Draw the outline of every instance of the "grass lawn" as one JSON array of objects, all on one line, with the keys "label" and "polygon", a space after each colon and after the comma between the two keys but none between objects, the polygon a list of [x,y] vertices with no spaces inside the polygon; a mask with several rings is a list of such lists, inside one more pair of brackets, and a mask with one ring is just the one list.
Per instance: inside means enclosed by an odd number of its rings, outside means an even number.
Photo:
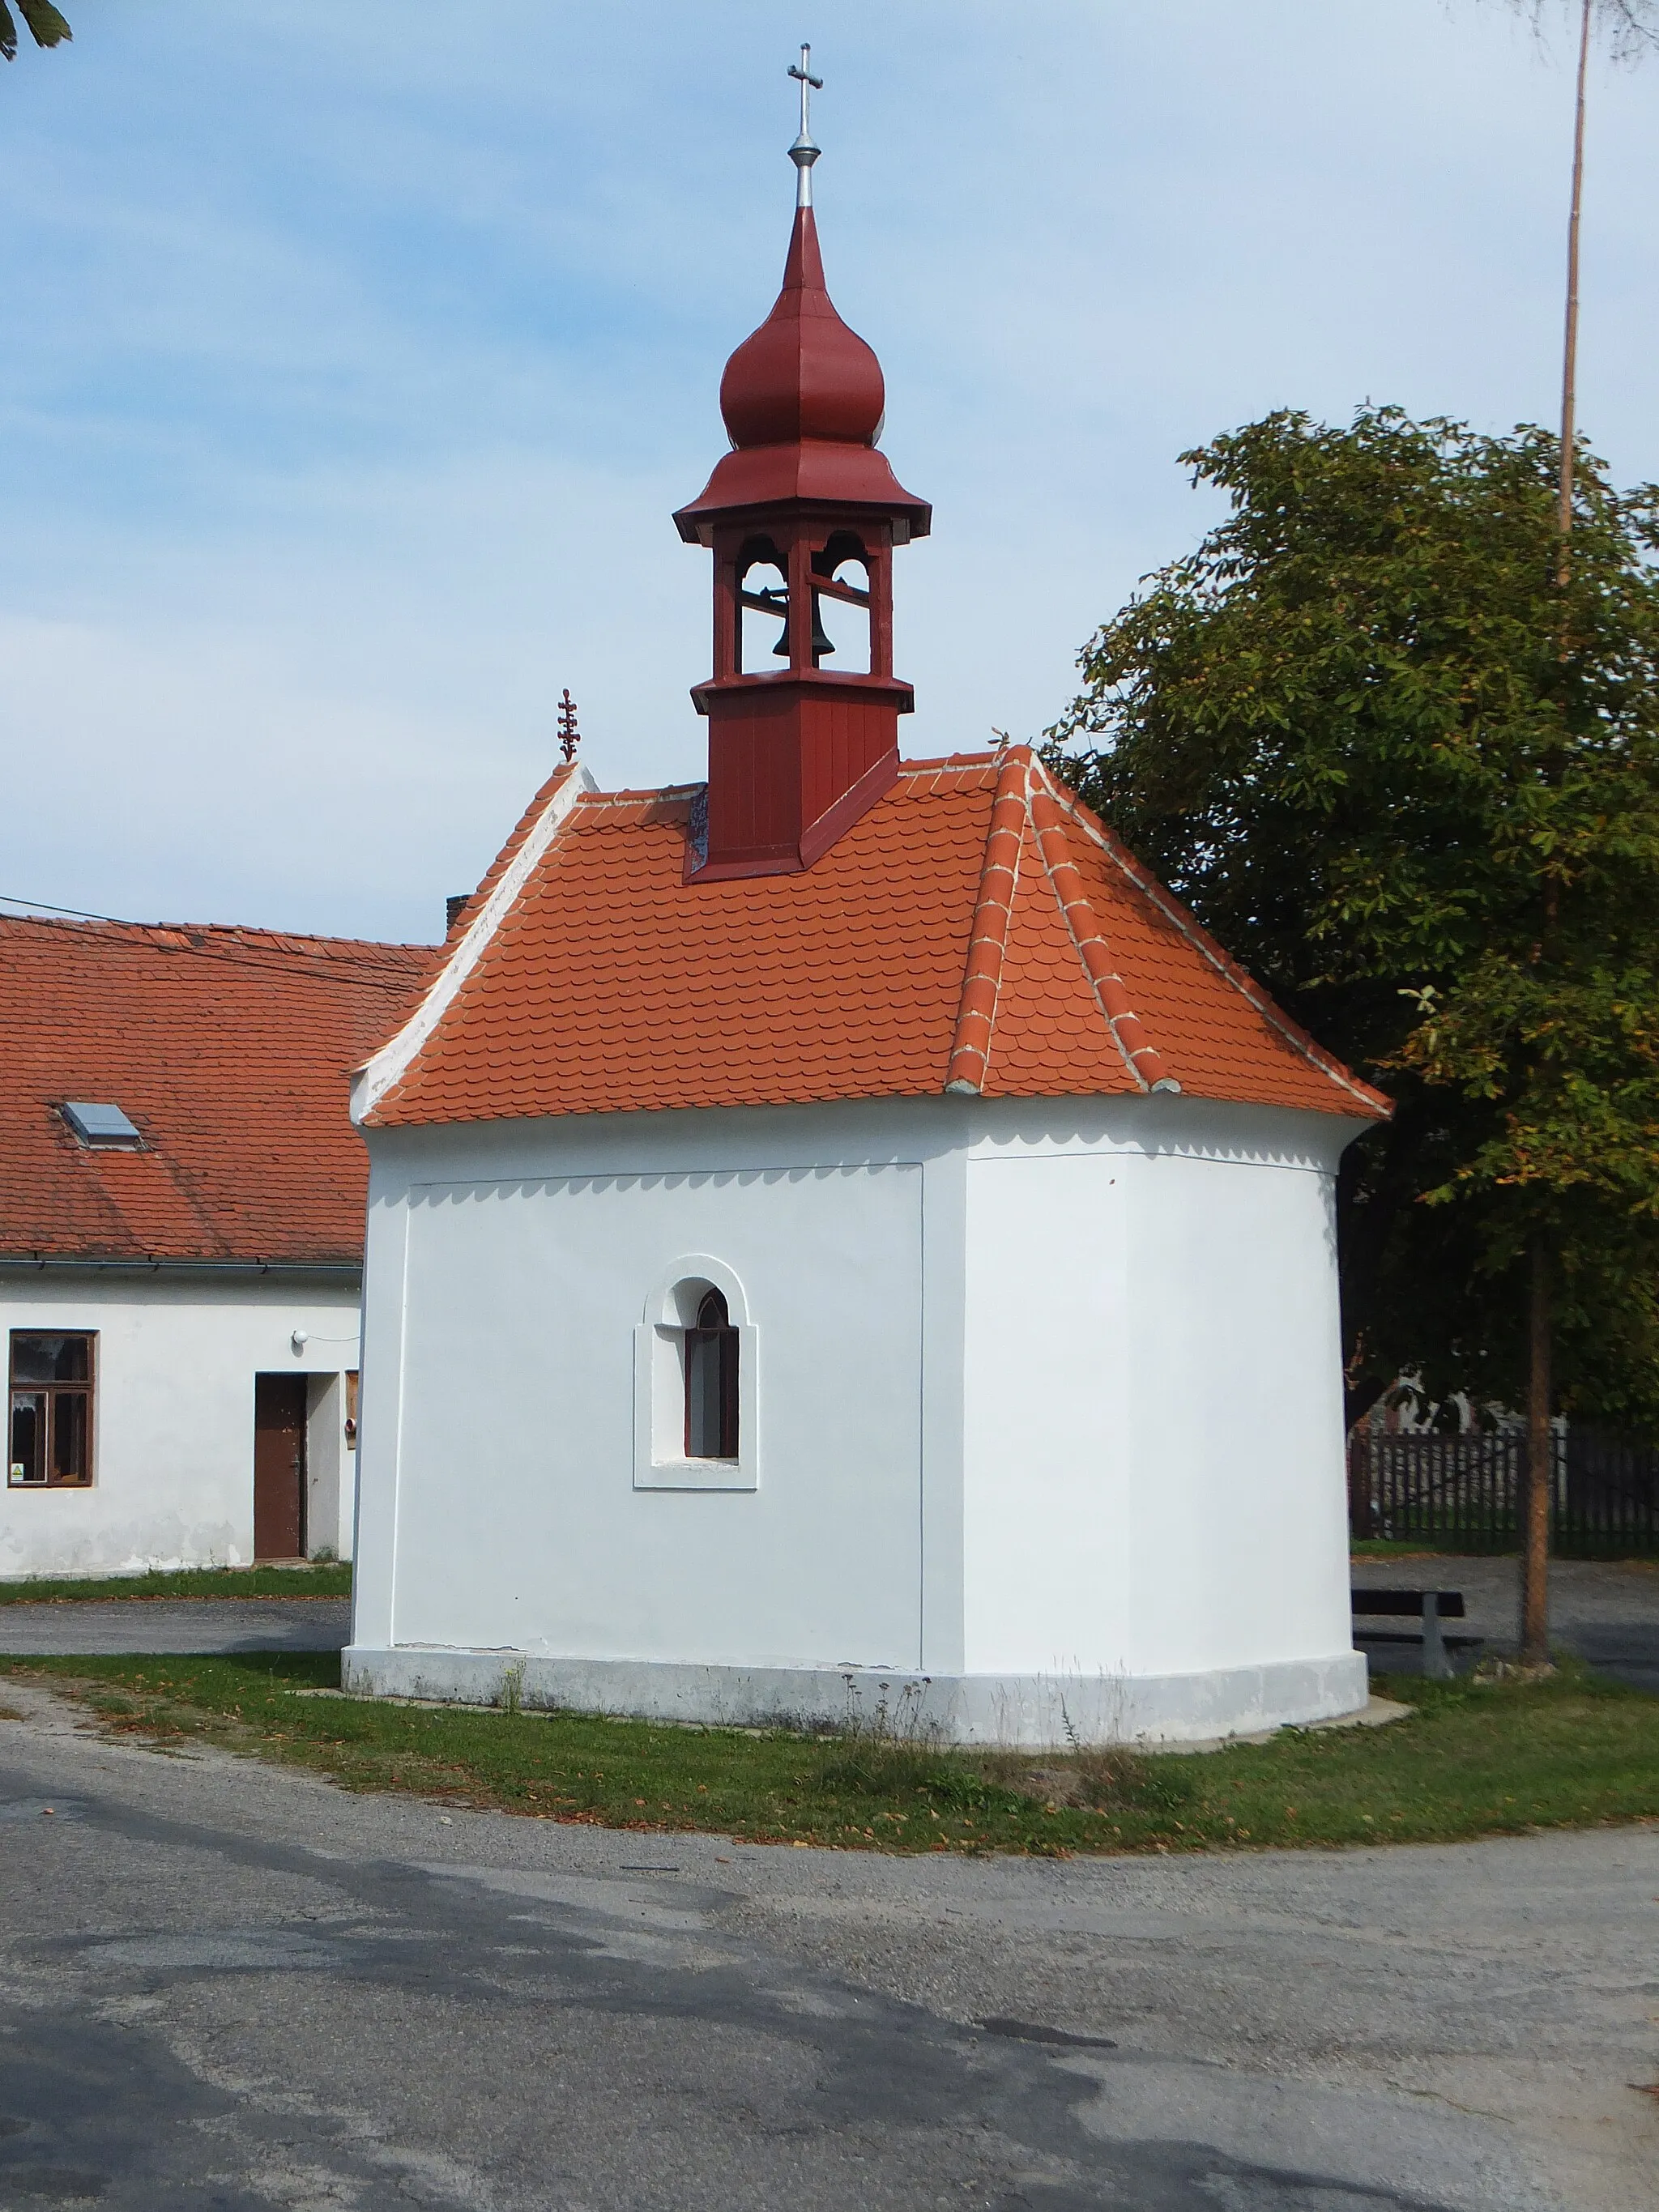
[{"label": "grass lawn", "polygon": [[1502,1556],[1492,1553],[1459,1553],[1437,1550],[1423,1540],[1408,1541],[1378,1539],[1350,1539],[1350,1553],[1352,1560],[1379,1559],[1423,1559],[1446,1557]]},{"label": "grass lawn", "polygon": [[1547,1681],[1384,1681],[1380,1687],[1414,1705],[1413,1716],[1380,1729],[1282,1733],[1269,1744],[1193,1757],[975,1755],[868,1739],[676,1728],[572,1715],[404,1706],[313,1693],[338,1685],[335,1655],[258,1655],[236,1657],[0,1658],[0,1672],[58,1679],[118,1729],[175,1744],[192,1737],[330,1775],[347,1787],[627,1829],[714,1831],[748,1840],[869,1848],[1054,1854],[1443,1840],[1659,1816],[1659,1699],[1595,1679],[1573,1662]]},{"label": "grass lawn", "polygon": [[261,1567],[151,1571],[121,1577],[67,1578],[41,1577],[0,1583],[0,1604],[126,1600],[349,1597],[352,1570],[349,1563],[319,1563],[302,1567]]}]

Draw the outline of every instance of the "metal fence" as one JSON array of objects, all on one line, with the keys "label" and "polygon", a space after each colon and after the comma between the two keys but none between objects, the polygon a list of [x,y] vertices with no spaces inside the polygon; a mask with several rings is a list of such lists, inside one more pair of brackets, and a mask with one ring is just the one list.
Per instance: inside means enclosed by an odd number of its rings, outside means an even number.
[{"label": "metal fence", "polygon": [[[1528,1454],[1525,1431],[1379,1433],[1361,1428],[1352,1436],[1349,1450],[1350,1520],[1353,1535],[1413,1541],[1467,1552],[1512,1550],[1518,1547]],[[1659,1553],[1659,1448],[1583,1427],[1570,1426],[1553,1434],[1551,1478],[1552,1545],[1559,1553],[1596,1555]]]}]

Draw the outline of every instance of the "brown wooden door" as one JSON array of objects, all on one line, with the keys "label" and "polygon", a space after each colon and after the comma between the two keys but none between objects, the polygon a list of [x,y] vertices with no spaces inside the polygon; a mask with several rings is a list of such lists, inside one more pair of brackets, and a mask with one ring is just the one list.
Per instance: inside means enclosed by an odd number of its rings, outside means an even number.
[{"label": "brown wooden door", "polygon": [[293,1559],[303,1554],[307,1380],[303,1375],[262,1374],[255,1376],[254,1493],[254,1548],[257,1559]]}]

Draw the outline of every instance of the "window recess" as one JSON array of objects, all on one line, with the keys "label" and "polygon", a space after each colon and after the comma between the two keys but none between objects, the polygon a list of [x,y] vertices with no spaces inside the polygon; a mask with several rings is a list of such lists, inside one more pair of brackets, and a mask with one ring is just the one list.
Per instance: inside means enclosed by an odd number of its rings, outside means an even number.
[{"label": "window recess", "polygon": [[751,1322],[743,1288],[733,1273],[721,1262],[699,1254],[678,1261],[646,1302],[646,1317],[635,1331],[635,1398],[634,1487],[640,1490],[753,1491],[758,1487],[758,1331]]},{"label": "window recess", "polygon": [[95,1346],[95,1333],[12,1331],[9,1344],[9,1488],[86,1487],[91,1485]]},{"label": "window recess", "polygon": [[684,1450],[687,1459],[737,1460],[738,1455],[739,1416],[738,1389],[739,1342],[738,1332],[730,1322],[726,1301],[719,1289],[709,1289],[699,1303],[696,1325],[684,1332]]}]

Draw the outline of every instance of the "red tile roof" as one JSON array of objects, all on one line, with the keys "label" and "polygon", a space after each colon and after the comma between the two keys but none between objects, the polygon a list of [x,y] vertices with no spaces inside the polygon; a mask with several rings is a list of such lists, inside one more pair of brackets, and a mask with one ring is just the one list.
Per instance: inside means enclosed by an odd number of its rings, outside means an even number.
[{"label": "red tile roof", "polygon": [[452,998],[364,1118],[372,1125],[410,1125],[572,1114],[979,1091],[988,1096],[1052,1097],[1170,1090],[1374,1119],[1389,1105],[1305,1037],[1024,746],[999,754],[905,763],[892,789],[807,872],[709,883],[684,880],[694,790],[580,794],[482,945],[483,903],[548,808],[568,802],[566,770],[545,785],[450,939]]},{"label": "red tile roof", "polygon": [[[348,1115],[348,1069],[408,1011],[441,957],[432,948],[299,937],[227,927],[174,927],[0,916],[0,1255],[339,1262],[362,1258],[367,1156]],[[139,1127],[146,1146],[139,1152],[83,1149],[57,1110],[66,1099],[116,1103]]]}]

